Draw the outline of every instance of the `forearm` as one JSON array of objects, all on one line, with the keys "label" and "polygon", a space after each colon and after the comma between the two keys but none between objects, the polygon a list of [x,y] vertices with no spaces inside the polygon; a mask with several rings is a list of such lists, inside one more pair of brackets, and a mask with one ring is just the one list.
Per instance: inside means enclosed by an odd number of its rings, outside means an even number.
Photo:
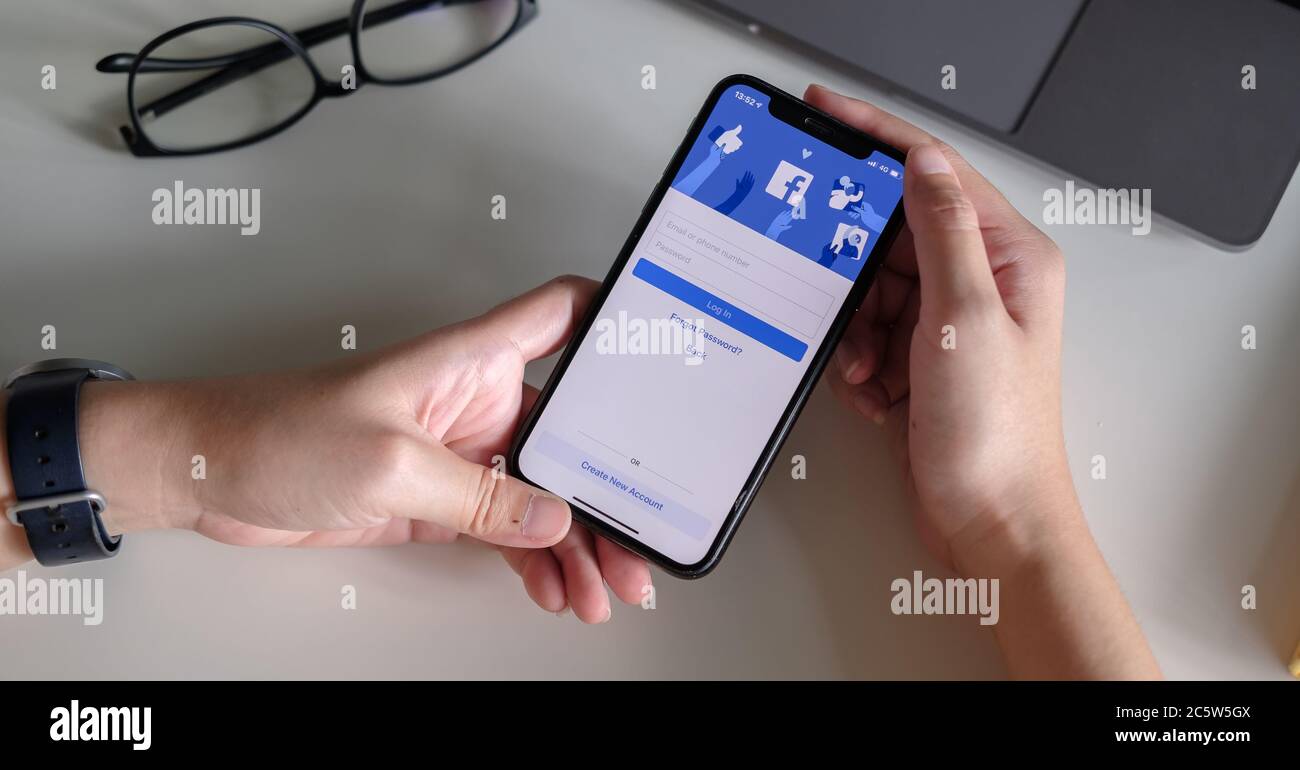
[{"label": "forearm", "polygon": [[1152,679],[1162,675],[1128,604],[1090,534],[1071,486],[1039,502],[1037,511],[982,534],[977,542],[962,544],[960,553],[954,553],[958,569],[965,576],[999,578],[1000,616],[994,631],[1012,676],[1023,679]]},{"label": "forearm", "polygon": [[684,194],[693,195],[698,189],[712,174],[719,166],[723,155],[720,150],[711,149],[708,156],[682,180],[678,187]]},{"label": "forearm", "polygon": [[[189,418],[177,394],[185,386],[162,383],[116,383],[91,381],[83,385],[80,396],[78,437],[87,487],[101,493],[109,503],[103,519],[112,534],[168,526],[193,512],[189,494],[189,457],[183,448],[192,442]],[[0,534],[0,570],[10,569],[33,559],[24,530],[4,522]],[[0,442],[0,504],[7,508],[15,498],[5,440]],[[0,426],[5,425],[8,394],[0,392]]]},{"label": "forearm", "polygon": [[[30,560],[32,556],[24,530],[11,524],[6,520],[0,523],[0,571],[6,570]],[[16,501],[9,465],[7,442],[0,434],[0,506],[6,510]],[[8,391],[0,391],[0,427],[6,425]]]}]

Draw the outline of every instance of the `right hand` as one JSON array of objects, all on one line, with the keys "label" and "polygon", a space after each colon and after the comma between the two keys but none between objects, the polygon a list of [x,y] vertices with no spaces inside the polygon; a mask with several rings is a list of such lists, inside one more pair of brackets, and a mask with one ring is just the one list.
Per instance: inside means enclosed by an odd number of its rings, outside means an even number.
[{"label": "right hand", "polygon": [[[612,612],[605,586],[626,603],[639,603],[651,579],[644,560],[572,523],[566,501],[496,471],[521,420],[537,398],[537,390],[522,382],[526,362],[553,354],[567,342],[599,284],[572,276],[555,279],[482,315],[370,353],[358,353],[312,369],[216,379],[175,382],[89,383],[83,389],[79,430],[88,482],[114,503],[104,514],[112,532],[168,527],[190,529],[226,544],[249,546],[361,546],[450,541],[462,533],[498,546],[536,604],[553,613],[571,609],[584,623],[604,622]],[[202,455],[205,472],[197,479],[190,472],[195,455]],[[0,541],[0,570],[4,567],[5,543]]]},{"label": "right hand", "polygon": [[1021,215],[956,152],[923,131],[868,104],[813,86],[805,94],[806,101],[871,135],[908,152],[904,185],[904,203],[908,223],[885,258],[874,284],[836,352],[840,375],[829,378],[837,397],[865,417],[887,426],[913,500],[923,539],[940,558],[964,574],[997,570],[986,558],[990,542],[1014,542],[1068,529],[1064,524],[1082,522],[1064,450],[1060,404],[1060,354],[1065,275],[1063,257],[1055,244]]}]

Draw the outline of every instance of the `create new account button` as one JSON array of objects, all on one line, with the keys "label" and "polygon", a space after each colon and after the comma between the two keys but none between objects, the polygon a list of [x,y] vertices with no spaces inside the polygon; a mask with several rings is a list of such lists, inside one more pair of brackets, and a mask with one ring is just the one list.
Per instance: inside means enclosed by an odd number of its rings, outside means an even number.
[{"label": "create new account button", "polygon": [[704,539],[712,528],[708,520],[655,490],[642,484],[640,480],[615,470],[610,466],[592,458],[578,448],[550,432],[543,432],[536,442],[537,450],[550,459],[585,478],[594,486],[629,502],[694,539]]}]

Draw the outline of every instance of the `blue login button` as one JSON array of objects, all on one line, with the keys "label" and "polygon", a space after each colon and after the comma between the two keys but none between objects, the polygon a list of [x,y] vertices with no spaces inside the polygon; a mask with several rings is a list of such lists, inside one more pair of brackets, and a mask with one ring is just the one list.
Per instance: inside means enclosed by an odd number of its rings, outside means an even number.
[{"label": "blue login button", "polygon": [[633,275],[653,286],[762,344],[797,362],[806,354],[808,345],[798,339],[654,263],[640,257],[633,270]]}]

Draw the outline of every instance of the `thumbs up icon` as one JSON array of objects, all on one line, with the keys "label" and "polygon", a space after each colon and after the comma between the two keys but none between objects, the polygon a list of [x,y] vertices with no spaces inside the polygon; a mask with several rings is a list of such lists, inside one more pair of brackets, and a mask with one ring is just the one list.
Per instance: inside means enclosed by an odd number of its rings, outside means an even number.
[{"label": "thumbs up icon", "polygon": [[739,135],[743,126],[738,124],[734,129],[720,133],[713,137],[716,145],[722,149],[723,153],[728,155],[739,149],[744,144]]}]

